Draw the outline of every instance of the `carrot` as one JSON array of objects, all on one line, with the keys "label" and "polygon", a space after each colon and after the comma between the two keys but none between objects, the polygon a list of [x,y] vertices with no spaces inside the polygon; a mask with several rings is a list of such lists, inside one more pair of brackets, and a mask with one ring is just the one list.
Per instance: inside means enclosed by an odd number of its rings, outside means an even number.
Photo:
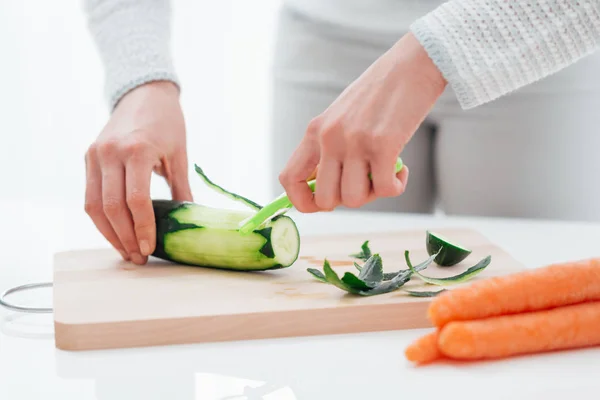
[{"label": "carrot", "polygon": [[490,278],[476,282],[464,287],[445,292],[433,300],[428,309],[428,316],[435,326],[441,327],[452,321],[470,320],[502,315],[541,310],[593,300],[600,300],[600,258],[590,259],[552,264],[545,267],[512,274],[506,276]]},{"label": "carrot", "polygon": [[438,340],[438,348],[441,353],[450,358],[460,360],[473,360],[503,358],[513,356],[534,353],[579,348],[600,345],[600,302],[587,302],[542,311],[494,317],[486,319],[471,321],[454,321],[446,325],[440,332]]},{"label": "carrot", "polygon": [[419,338],[405,349],[405,356],[408,360],[418,364],[427,364],[443,357],[438,348],[437,339],[438,341],[438,332],[437,330]]}]

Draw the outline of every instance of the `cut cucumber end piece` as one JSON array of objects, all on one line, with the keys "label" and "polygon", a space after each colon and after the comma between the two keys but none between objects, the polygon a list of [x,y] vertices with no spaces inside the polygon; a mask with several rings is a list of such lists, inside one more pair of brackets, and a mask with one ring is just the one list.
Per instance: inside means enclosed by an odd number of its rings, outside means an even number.
[{"label": "cut cucumber end piece", "polygon": [[455,265],[466,259],[473,251],[452,241],[440,234],[428,231],[426,233],[426,248],[429,255],[431,256],[439,252],[437,256],[434,260],[435,263],[443,267],[447,267]]},{"label": "cut cucumber end piece", "polygon": [[300,237],[299,232],[295,223],[290,217],[284,216],[280,216],[271,221],[271,225],[272,229],[271,238],[274,255],[275,260],[284,268],[292,265],[298,259],[300,248]]}]

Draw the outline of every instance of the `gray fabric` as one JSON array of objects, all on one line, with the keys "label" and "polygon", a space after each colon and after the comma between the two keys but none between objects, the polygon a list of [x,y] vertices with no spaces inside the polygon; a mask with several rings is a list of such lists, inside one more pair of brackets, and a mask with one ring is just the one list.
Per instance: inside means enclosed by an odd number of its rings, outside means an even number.
[{"label": "gray fabric", "polygon": [[[410,212],[432,212],[437,204],[449,215],[478,215],[544,218],[600,220],[600,186],[596,184],[600,161],[595,153],[600,144],[600,116],[597,111],[600,104],[600,73],[600,54],[596,54],[543,80],[516,91],[510,95],[468,111],[463,110],[450,88],[446,91],[402,154],[411,172],[407,191],[396,199],[382,199],[360,209],[367,210]],[[284,8],[280,14],[273,68],[272,127],[272,196],[279,194],[282,189],[276,178],[300,140],[310,119],[321,113],[341,92],[353,80],[393,44],[396,36],[366,35],[364,31],[355,31],[317,22]]]},{"label": "gray fabric", "polygon": [[416,21],[410,28],[453,89],[459,102],[464,109],[477,107],[555,73],[597,51],[600,44],[600,0],[537,0],[533,1],[499,0],[450,0]]},{"label": "gray fabric", "polygon": [[112,110],[123,95],[132,89],[147,82],[159,80],[167,80],[179,85],[179,81],[172,62],[170,45],[171,25],[171,4],[169,0],[84,0],[84,9],[89,29],[102,61],[105,73],[105,90],[108,106]]},{"label": "gray fabric", "polygon": [[397,34],[408,29],[413,22],[442,4],[446,0],[281,0],[282,4],[288,9],[296,11],[312,19],[351,29],[390,34]]},{"label": "gray fabric", "polygon": [[[539,0],[527,2],[496,0],[482,2],[478,0],[453,0],[440,4],[438,0],[380,0],[373,2],[362,0],[284,0],[295,9],[307,10],[312,19],[331,22],[335,25],[360,28],[360,33],[369,36],[371,31],[398,39],[413,19],[412,31],[449,82],[461,106],[466,109],[481,105],[552,74],[596,51],[600,41],[600,0]],[[171,4],[169,0],[83,0],[90,30],[99,51],[106,73],[106,95],[111,110],[126,92],[139,85],[152,80],[169,80],[179,84],[172,62],[170,48],[170,32]],[[386,28],[376,27],[375,21],[380,21]]]}]

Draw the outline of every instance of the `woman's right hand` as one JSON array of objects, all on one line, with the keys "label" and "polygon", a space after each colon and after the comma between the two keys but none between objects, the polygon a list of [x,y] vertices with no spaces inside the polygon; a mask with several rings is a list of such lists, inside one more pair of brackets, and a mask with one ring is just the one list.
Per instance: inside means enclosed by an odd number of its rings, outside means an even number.
[{"label": "woman's right hand", "polygon": [[146,83],[132,90],[121,99],[107,124],[86,153],[86,176],[85,209],[100,232],[125,259],[140,265],[145,264],[148,256],[154,251],[156,242],[155,222],[150,191],[151,176],[153,171],[165,178],[171,189],[172,199],[183,201],[193,201],[189,184],[185,124],[179,101],[179,90],[173,83],[165,81]]}]

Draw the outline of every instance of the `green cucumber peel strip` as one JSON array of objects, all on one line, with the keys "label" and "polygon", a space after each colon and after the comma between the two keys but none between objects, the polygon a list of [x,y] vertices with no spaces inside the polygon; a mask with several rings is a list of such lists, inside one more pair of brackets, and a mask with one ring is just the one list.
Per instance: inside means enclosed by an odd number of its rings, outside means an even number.
[{"label": "green cucumber peel strip", "polygon": [[316,279],[325,283],[327,283],[327,280],[324,274],[320,271],[314,268],[307,268],[307,271],[315,277]]},{"label": "green cucumber peel strip", "polygon": [[[285,192],[284,192],[271,202],[258,210],[255,214],[240,222],[239,227],[239,232],[243,235],[248,234],[259,228],[267,221],[290,210],[293,206]],[[396,173],[400,172],[404,165],[402,160],[399,156],[396,161],[395,170]],[[306,182],[313,193],[315,191],[316,179]]]},{"label": "green cucumber peel strip", "polygon": [[[372,254],[371,250],[369,246],[369,240],[366,240],[361,246],[361,250],[359,253],[351,254],[350,257],[365,261],[366,261],[370,258]],[[356,263],[355,266],[357,265]]]},{"label": "green cucumber peel strip", "polygon": [[[369,290],[377,285],[382,281],[384,276],[383,271],[383,266],[381,258],[377,253],[368,259],[363,268],[361,266],[359,277],[347,271],[340,280],[349,286],[359,290]],[[307,271],[317,279],[323,282],[327,283],[327,277],[320,271],[314,268],[307,268]],[[325,261],[329,264],[327,260]]]},{"label": "green cucumber peel strip", "polygon": [[[362,260],[367,260],[371,257],[372,253],[369,246],[369,242],[367,239],[361,246],[361,252],[349,255],[350,257]],[[390,272],[385,272],[383,275],[383,280],[386,281],[393,279],[397,274],[403,271],[408,271],[406,270],[400,270],[402,271]],[[358,271],[361,271],[363,267],[356,262],[352,263]]]},{"label": "green cucumber peel strip", "polygon": [[198,175],[202,178],[206,185],[215,191],[227,197],[232,200],[237,201],[241,203],[254,210],[258,211],[262,209],[263,207],[257,203],[247,198],[235,193],[228,190],[213,182],[204,172],[201,167],[194,163],[195,170]]},{"label": "green cucumber peel strip", "polygon": [[[401,274],[405,274],[407,278],[406,278],[408,283],[414,272],[409,269],[404,269],[399,271],[395,272],[384,273],[384,277],[383,280],[386,281],[394,279],[397,276]],[[413,268],[417,271],[421,271],[427,268],[434,260],[438,253],[432,255],[432,256]]]},{"label": "green cucumber peel strip", "polygon": [[372,287],[364,281],[357,277],[353,274],[349,272],[346,272],[341,279],[343,283],[355,290],[363,291],[367,291],[373,288]]},{"label": "green cucumber peel strip", "polygon": [[433,261],[437,253],[411,269],[407,269],[392,273],[388,276],[394,275],[389,279],[384,281],[385,274],[382,273],[383,265],[381,258],[378,254],[373,255],[362,268],[359,277],[347,271],[341,279],[331,267],[327,259],[325,259],[323,268],[324,274],[313,268],[307,269],[315,278],[323,282],[331,284],[349,293],[364,296],[370,296],[388,293],[397,290],[410,280],[415,271],[421,271],[427,268]]},{"label": "green cucumber peel strip", "polygon": [[376,286],[381,283],[384,277],[382,260],[379,254],[373,254],[367,261],[363,266],[360,271],[358,278],[364,282],[371,288]]},{"label": "green cucumber peel strip", "polygon": [[435,297],[441,293],[446,291],[446,289],[442,289],[438,291],[415,291],[405,290],[405,292],[409,295],[413,297],[420,297],[424,298],[431,297]]},{"label": "green cucumber peel strip", "polygon": [[341,289],[353,294],[358,294],[359,290],[353,288],[340,279],[336,272],[332,269],[327,259],[325,259],[323,267],[324,275],[327,282]]},{"label": "green cucumber peel strip", "polygon": [[383,280],[383,266],[381,258],[377,253],[367,260],[358,277],[350,272],[346,272],[340,280],[353,289],[363,291],[367,291],[377,286]]},{"label": "green cucumber peel strip", "polygon": [[457,275],[444,278],[433,278],[422,275],[416,268],[412,266],[409,255],[408,249],[405,253],[405,258],[410,270],[427,283],[440,286],[447,286],[467,281],[481,272],[491,263],[491,256],[487,256],[480,261],[475,265],[469,268],[465,271]]},{"label": "green cucumber peel strip", "polygon": [[[400,288],[410,280],[414,272],[409,269],[407,270],[402,270],[397,272],[391,279],[384,281],[377,286],[372,289],[368,291],[362,291],[358,294],[365,296],[369,296],[389,293],[396,290]],[[432,263],[437,253],[413,268],[417,271],[421,271],[425,269]]]}]

